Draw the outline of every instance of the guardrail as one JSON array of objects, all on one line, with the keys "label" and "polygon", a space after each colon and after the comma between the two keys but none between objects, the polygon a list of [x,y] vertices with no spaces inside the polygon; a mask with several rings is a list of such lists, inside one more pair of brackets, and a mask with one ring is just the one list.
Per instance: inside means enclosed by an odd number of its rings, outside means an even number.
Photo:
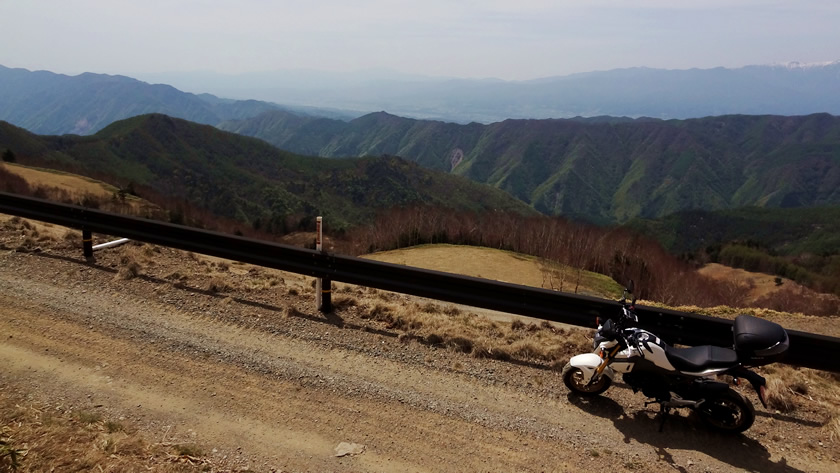
[{"label": "guardrail", "polygon": [[[0,213],[4,213],[79,229],[88,234],[92,231],[311,276],[478,307],[556,322],[594,328],[596,319],[617,316],[621,306],[614,301],[398,265],[327,253],[139,218],[126,216],[0,192]],[[637,305],[637,313],[641,327],[649,330],[671,343],[690,345],[712,344],[722,346],[732,346],[732,321],[682,312]],[[840,373],[840,338],[789,330],[791,347],[784,363]]]}]

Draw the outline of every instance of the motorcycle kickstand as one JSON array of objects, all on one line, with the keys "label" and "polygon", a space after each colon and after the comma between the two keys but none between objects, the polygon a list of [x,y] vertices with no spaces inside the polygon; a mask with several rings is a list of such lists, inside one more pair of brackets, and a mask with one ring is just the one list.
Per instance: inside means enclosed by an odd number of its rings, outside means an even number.
[{"label": "motorcycle kickstand", "polygon": [[650,401],[645,403],[646,408],[650,404],[659,403],[660,407],[660,412],[659,414],[660,420],[659,433],[663,432],[665,424],[671,411],[671,407],[666,407],[664,403],[660,401]]}]

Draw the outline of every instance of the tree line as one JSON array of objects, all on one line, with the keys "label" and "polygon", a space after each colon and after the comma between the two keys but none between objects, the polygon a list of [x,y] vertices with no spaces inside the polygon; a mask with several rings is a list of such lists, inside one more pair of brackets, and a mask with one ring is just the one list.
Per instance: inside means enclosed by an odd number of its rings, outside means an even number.
[{"label": "tree line", "polygon": [[736,307],[750,306],[803,312],[815,315],[835,315],[840,313],[840,298],[824,297],[805,289],[787,289],[777,296],[769,296],[748,304],[749,284],[714,279],[698,274],[696,266],[669,253],[656,241],[624,227],[601,227],[557,217],[538,216],[530,217],[501,212],[481,214],[458,212],[448,209],[416,206],[391,209],[381,212],[373,223],[352,229],[335,245],[340,252],[358,255],[419,245],[442,243],[490,247],[534,256],[574,268],[603,274],[622,284],[634,280],[637,297],[674,306],[691,305],[706,307],[721,305]]},{"label": "tree line", "polygon": [[[332,244],[331,251],[353,255],[359,255],[420,245],[437,243],[489,247],[530,255],[573,268],[603,274],[622,284],[634,280],[637,297],[673,306],[692,305],[707,307],[720,305],[747,307],[748,284],[712,279],[697,273],[696,266],[669,253],[656,241],[625,227],[601,227],[558,217],[538,216],[528,217],[506,212],[473,213],[432,206],[393,207],[380,212],[373,222],[338,233],[326,230]],[[289,215],[282,232],[267,232],[265,228],[216,215],[183,199],[174,200],[146,186],[130,185],[130,192],[116,192],[109,198],[90,195],[73,195],[61,190],[29,185],[24,179],[0,166],[0,190],[121,213],[151,218],[270,241],[282,241],[283,234],[314,231],[314,216]],[[768,296],[749,305],[784,311],[795,311],[818,315],[835,315],[840,313],[840,298],[820,296],[810,290],[786,288],[780,293]],[[733,265],[750,260],[743,251],[721,251],[721,262]],[[125,204],[126,193],[139,195],[154,205],[142,208]],[[748,263],[743,263],[751,270],[769,272],[762,266],[753,267]]]}]

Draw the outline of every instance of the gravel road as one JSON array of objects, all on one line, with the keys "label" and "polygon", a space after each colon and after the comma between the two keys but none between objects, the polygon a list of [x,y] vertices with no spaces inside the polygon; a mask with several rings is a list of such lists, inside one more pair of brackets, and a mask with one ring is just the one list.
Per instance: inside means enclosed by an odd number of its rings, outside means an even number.
[{"label": "gravel road", "polygon": [[[660,434],[655,409],[643,407],[644,397],[618,385],[593,403],[571,398],[556,371],[539,364],[482,359],[412,341],[379,322],[362,318],[352,305],[326,317],[314,310],[309,281],[293,275],[211,260],[173,250],[131,244],[99,255],[92,263],[62,242],[18,251],[18,234],[6,230],[0,244],[0,314],[0,381],[22,392],[79,408],[94,409],[134,424],[158,441],[190,440],[229,467],[263,471],[566,471],[582,469],[624,471],[837,471],[838,443],[828,438],[825,413],[816,406],[787,415],[760,411],[755,426],[744,435],[733,437],[710,432],[694,417],[676,415]],[[341,441],[362,444],[364,452],[337,458],[333,450]],[[122,272],[130,260],[140,261],[137,276],[126,280]],[[207,289],[207,283],[222,279],[227,287]]]}]

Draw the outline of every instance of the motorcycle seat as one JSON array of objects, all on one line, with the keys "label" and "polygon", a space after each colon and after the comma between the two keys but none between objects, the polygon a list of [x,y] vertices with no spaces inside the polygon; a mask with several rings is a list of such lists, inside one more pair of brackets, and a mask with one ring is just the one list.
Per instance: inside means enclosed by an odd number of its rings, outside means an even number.
[{"label": "motorcycle seat", "polygon": [[699,372],[715,368],[721,368],[735,366],[738,362],[738,357],[736,352],[732,349],[708,345],[685,348],[681,348],[667,347],[666,352],[667,358],[677,370],[691,372]]}]

